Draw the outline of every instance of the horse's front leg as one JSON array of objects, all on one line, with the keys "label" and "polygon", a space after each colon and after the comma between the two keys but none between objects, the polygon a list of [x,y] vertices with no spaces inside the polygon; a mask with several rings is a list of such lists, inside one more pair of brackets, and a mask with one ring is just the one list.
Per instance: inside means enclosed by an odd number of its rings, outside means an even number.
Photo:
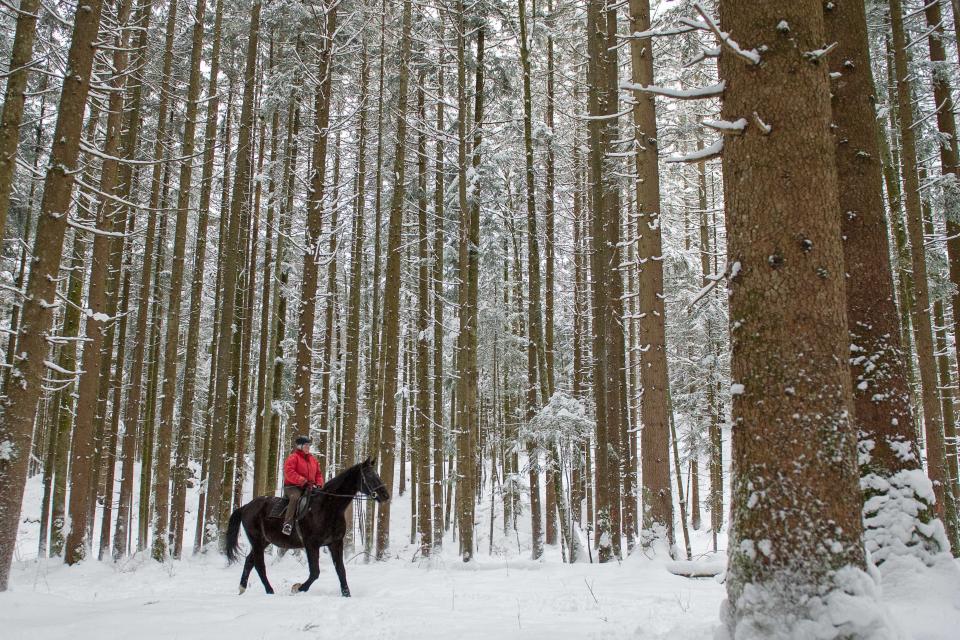
[{"label": "horse's front leg", "polygon": [[339,581],[341,589],[341,593],[343,597],[351,597],[350,589],[347,583],[344,563],[343,558],[343,540],[342,538],[328,545]]},{"label": "horse's front leg", "polygon": [[307,556],[309,571],[308,579],[302,584],[298,583],[293,585],[292,592],[304,592],[308,591],[313,582],[319,577],[319,546],[305,543],[304,548]]}]

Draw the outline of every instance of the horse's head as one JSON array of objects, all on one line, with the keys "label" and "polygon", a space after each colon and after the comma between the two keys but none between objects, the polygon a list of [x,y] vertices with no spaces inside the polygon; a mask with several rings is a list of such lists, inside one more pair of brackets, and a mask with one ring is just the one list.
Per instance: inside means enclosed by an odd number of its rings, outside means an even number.
[{"label": "horse's head", "polygon": [[376,470],[375,459],[368,458],[360,464],[360,491],[365,495],[373,498],[380,502],[385,502],[390,500],[390,494]]}]

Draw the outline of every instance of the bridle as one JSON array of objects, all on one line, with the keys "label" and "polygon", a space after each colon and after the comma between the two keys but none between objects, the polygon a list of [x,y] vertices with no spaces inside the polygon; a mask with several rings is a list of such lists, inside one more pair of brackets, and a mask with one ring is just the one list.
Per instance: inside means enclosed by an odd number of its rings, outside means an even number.
[{"label": "bridle", "polygon": [[386,490],[385,484],[382,481],[378,486],[371,488],[367,482],[365,471],[361,469],[361,482],[364,490],[364,498],[368,500],[372,499],[376,500],[376,491],[382,489]]}]

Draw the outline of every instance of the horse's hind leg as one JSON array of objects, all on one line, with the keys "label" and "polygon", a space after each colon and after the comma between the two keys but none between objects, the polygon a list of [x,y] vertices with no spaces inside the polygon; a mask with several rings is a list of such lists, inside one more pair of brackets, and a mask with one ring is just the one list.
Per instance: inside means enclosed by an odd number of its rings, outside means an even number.
[{"label": "horse's hind leg", "polygon": [[344,563],[343,558],[343,539],[332,543],[328,547],[330,551],[337,575],[340,581],[341,593],[343,597],[351,597],[350,589],[347,583]]},{"label": "horse's hind leg", "polygon": [[274,590],[268,580],[266,571],[263,547],[259,547],[250,552],[254,557],[254,565],[267,594],[273,594]]},{"label": "horse's hind leg", "polygon": [[246,557],[240,581],[239,594],[242,595],[247,588],[249,575],[254,566],[254,553],[252,550]]}]

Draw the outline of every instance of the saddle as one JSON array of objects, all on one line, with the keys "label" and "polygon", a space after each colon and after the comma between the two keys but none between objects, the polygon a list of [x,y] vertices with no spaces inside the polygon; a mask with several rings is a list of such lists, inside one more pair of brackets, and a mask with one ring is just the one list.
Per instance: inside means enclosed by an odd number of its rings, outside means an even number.
[{"label": "saddle", "polygon": [[[289,502],[289,498],[285,497],[276,497],[272,500],[273,505],[268,515],[268,518],[284,518],[286,509]],[[300,497],[295,514],[295,521],[299,521],[304,517],[308,510],[312,492],[306,491]]]}]

